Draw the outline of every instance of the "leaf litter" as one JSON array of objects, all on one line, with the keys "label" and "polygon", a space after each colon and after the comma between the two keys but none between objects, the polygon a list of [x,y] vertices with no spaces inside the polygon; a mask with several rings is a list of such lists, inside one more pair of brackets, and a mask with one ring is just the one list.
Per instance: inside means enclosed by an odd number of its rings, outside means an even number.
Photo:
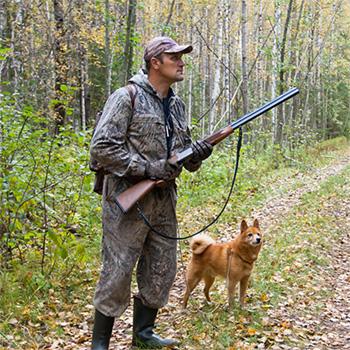
[{"label": "leaf litter", "polygon": [[[222,297],[226,294],[225,283],[218,283],[212,305],[203,305],[202,291],[195,289],[192,303],[187,310],[181,310],[181,300],[185,287],[184,271],[190,255],[187,246],[179,249],[179,264],[177,276],[171,292],[168,305],[160,311],[158,319],[158,330],[160,334],[177,338],[183,341],[182,349],[226,349],[230,350],[243,349],[350,349],[350,277],[349,266],[350,244],[350,200],[346,198],[338,199],[335,193],[323,206],[319,215],[332,216],[336,217],[337,229],[344,233],[339,240],[336,235],[330,244],[331,249],[321,247],[320,251],[327,256],[329,262],[328,266],[319,266],[308,263],[306,268],[308,272],[304,278],[287,283],[288,276],[305,267],[304,262],[296,260],[285,268],[285,271],[277,271],[271,278],[273,282],[283,287],[276,306],[271,304],[271,296],[268,290],[254,296],[252,303],[248,294],[248,310],[239,310],[233,314],[227,312],[227,301]],[[48,313],[43,315],[40,323],[21,325],[28,336],[27,340],[11,335],[6,340],[13,345],[5,349],[90,349],[93,318],[93,307],[91,303],[93,292],[93,286],[89,286],[71,305],[62,305],[60,300],[52,298]],[[274,183],[275,192],[263,208],[251,213],[251,217],[263,218],[261,225],[268,244],[273,241],[272,235],[276,234],[284,218],[301,203],[302,196],[306,193],[317,191],[322,183],[329,178],[338,174],[350,163],[350,156],[349,152],[334,164],[316,171],[310,176],[300,175],[288,180],[301,182],[298,186],[283,194],[278,192],[278,183]],[[121,318],[115,322],[110,349],[124,350],[130,348],[132,332],[132,306],[131,304]],[[221,241],[230,239],[234,230],[232,225],[220,224],[222,234]],[[309,244],[307,240],[294,243],[287,253],[304,249]],[[234,329],[234,335],[227,334],[221,328],[219,318],[227,316],[225,328]],[[263,313],[259,325],[254,324],[250,315],[255,312]],[[196,327],[196,319],[202,319],[206,325],[201,332]],[[10,319],[9,324],[14,327],[19,327],[19,319]],[[45,324],[47,328],[44,337],[37,336]],[[232,338],[227,341],[230,345],[222,345],[222,337]],[[304,215],[300,212],[295,215],[302,220]],[[271,259],[271,266],[279,263]],[[285,185],[286,178],[280,183]],[[254,289],[247,291],[252,294]]]}]

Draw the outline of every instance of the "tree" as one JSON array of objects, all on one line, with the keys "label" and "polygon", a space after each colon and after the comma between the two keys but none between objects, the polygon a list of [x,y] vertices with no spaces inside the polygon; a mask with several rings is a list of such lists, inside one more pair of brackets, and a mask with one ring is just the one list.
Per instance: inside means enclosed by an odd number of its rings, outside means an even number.
[{"label": "tree", "polygon": [[66,71],[67,67],[65,59],[65,53],[63,48],[65,35],[64,30],[64,21],[63,4],[62,0],[53,0],[54,9],[55,29],[54,44],[55,79],[55,87],[56,101],[54,105],[55,119],[55,128],[56,134],[59,130],[59,127],[63,126],[65,122],[66,114],[66,108],[63,102],[62,88],[67,82]]},{"label": "tree", "polygon": [[137,0],[128,0],[128,14],[127,19],[126,36],[125,40],[124,59],[125,74],[124,77],[124,83],[125,85],[132,75],[133,51],[133,44],[134,34],[136,19],[136,10]]}]

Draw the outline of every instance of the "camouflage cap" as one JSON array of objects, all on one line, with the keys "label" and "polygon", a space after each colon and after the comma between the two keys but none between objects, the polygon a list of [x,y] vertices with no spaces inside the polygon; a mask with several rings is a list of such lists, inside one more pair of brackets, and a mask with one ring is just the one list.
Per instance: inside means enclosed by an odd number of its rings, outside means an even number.
[{"label": "camouflage cap", "polygon": [[147,63],[153,57],[155,57],[163,53],[190,53],[194,48],[190,45],[181,45],[177,44],[174,40],[168,37],[162,37],[157,37],[153,39],[146,45],[144,53],[144,59]]}]

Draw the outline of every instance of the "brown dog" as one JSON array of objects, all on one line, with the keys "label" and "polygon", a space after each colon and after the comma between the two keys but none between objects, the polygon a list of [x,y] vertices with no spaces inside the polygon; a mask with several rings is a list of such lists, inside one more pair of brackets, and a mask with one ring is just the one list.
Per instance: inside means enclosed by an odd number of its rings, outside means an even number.
[{"label": "brown dog", "polygon": [[203,235],[193,239],[190,244],[192,252],[192,257],[186,273],[187,286],[183,301],[183,307],[186,308],[189,296],[192,291],[199,283],[203,279],[205,283],[204,292],[207,300],[210,301],[209,290],[218,275],[227,279],[229,301],[229,305],[232,305],[234,301],[234,293],[237,283],[240,282],[240,304],[244,307],[244,300],[246,293],[249,278],[262,245],[262,235],[260,231],[258,220],[255,218],[253,226],[249,227],[244,219],[241,223],[241,232],[235,239],[227,243],[217,243],[208,236]]}]

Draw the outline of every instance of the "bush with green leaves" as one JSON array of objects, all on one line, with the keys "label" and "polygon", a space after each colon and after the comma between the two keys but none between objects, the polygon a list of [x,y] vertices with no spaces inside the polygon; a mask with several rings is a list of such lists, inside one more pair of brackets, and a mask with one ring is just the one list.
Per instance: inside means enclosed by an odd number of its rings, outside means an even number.
[{"label": "bush with green leaves", "polygon": [[[98,225],[98,206],[93,203],[99,199],[91,193],[91,173],[88,167],[88,143],[92,133],[78,133],[68,126],[56,134],[51,130],[52,120],[35,112],[30,106],[19,108],[11,95],[2,95],[0,101],[1,138],[0,161],[0,193],[1,199],[0,220],[1,264],[9,264],[16,260],[23,262],[30,256],[41,264],[42,271],[50,272],[56,263],[80,260],[85,258],[85,248],[79,237],[90,233],[94,229],[93,221]],[[86,203],[92,204],[87,207]]]}]

